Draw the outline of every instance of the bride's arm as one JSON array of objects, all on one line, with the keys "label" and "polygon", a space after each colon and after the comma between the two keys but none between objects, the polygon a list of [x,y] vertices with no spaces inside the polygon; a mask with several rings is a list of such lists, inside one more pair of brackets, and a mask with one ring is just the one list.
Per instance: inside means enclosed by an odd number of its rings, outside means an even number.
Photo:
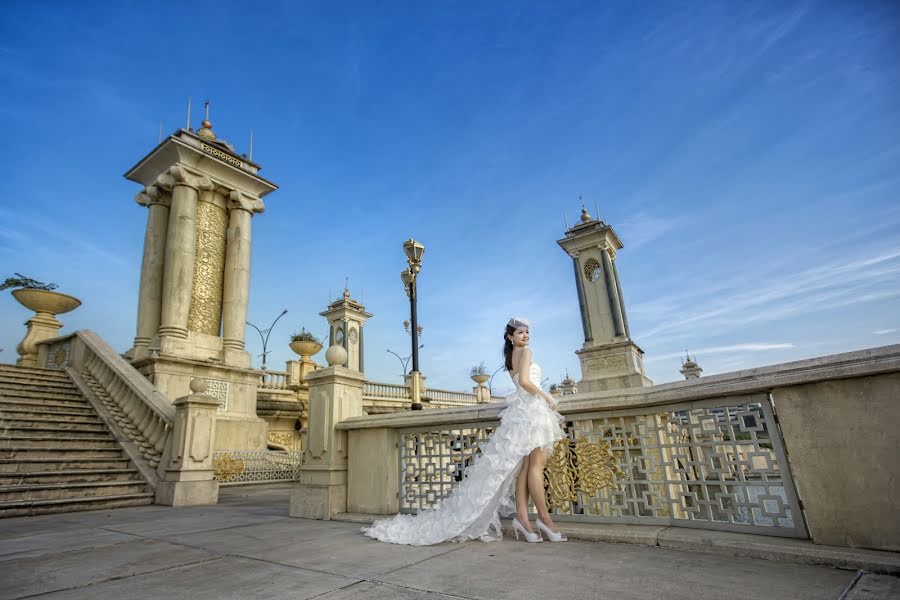
[{"label": "bride's arm", "polygon": [[537,395],[543,398],[551,408],[555,408],[557,403],[550,395],[541,390],[539,386],[530,380],[530,370],[532,355],[530,348],[524,348],[520,354],[518,367],[519,379],[519,383],[523,389],[532,394]]}]

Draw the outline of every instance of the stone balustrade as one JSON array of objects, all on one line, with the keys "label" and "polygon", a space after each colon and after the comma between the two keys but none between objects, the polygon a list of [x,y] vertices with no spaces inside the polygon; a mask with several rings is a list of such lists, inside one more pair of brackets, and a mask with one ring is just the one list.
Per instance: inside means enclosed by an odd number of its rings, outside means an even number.
[{"label": "stone balustrade", "polygon": [[217,407],[221,401],[206,394],[206,381],[198,378],[191,382],[191,394],[172,402],[128,362],[92,331],[82,329],[72,334],[43,341],[39,344],[38,361],[40,367],[65,369],[110,429],[122,448],[155,492],[157,504],[177,505],[215,504],[219,488],[213,478],[212,460]]},{"label": "stone balustrade", "polygon": [[260,377],[260,389],[267,389],[284,390],[289,389],[290,377],[288,372],[272,371],[263,371]]},{"label": "stone balustrade", "polygon": [[[900,491],[895,437],[900,425],[900,346],[889,346],[661,385],[569,396],[560,404],[569,438],[558,443],[548,463],[545,487],[556,518],[562,521],[665,525],[808,538],[819,544],[900,551],[900,522],[895,517]],[[498,422],[503,403],[395,414],[358,416],[336,423],[336,430],[347,432],[347,512],[383,514],[423,509],[438,503],[452,488]]]}]

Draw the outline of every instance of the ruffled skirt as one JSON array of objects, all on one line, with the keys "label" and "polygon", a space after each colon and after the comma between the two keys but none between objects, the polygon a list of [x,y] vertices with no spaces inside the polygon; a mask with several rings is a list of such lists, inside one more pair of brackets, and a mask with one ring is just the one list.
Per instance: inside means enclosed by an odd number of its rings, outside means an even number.
[{"label": "ruffled skirt", "polygon": [[563,417],[549,407],[543,398],[520,390],[507,398],[507,406],[500,414],[501,422],[465,471],[464,477],[452,491],[437,507],[424,510],[415,515],[401,514],[377,521],[361,530],[368,536],[384,542],[415,545],[430,545],[448,541],[464,541],[472,539],[495,542],[503,538],[499,517],[515,513],[514,491],[516,478],[524,458],[536,448],[552,449],[555,442],[565,437],[561,424]]}]

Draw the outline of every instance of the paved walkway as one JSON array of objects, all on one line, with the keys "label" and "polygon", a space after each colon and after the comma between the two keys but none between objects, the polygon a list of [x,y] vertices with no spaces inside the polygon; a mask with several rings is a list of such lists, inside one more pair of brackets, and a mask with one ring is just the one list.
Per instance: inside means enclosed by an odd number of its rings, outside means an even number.
[{"label": "paved walkway", "polygon": [[[285,484],[262,487],[223,488],[218,506],[177,509],[156,506],[0,520],[0,599],[27,598],[60,599],[323,599],[396,598],[409,600],[590,598],[692,600],[729,598],[804,599],[838,598],[856,577],[856,572],[646,546],[573,541],[563,544],[527,544],[509,539],[501,543],[444,544],[427,548],[381,544],[359,534],[358,524],[293,519],[287,516],[289,488]],[[867,575],[855,581],[849,599],[896,597],[900,590],[895,577]]]}]

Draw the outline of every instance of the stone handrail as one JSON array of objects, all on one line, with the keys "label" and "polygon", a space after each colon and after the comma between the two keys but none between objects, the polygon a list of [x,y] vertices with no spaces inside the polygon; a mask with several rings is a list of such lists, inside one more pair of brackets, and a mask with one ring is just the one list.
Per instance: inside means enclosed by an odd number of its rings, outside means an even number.
[{"label": "stone handrail", "polygon": [[[900,527],[894,506],[900,490],[900,464],[888,458],[896,454],[896,433],[900,428],[900,344],[647,387],[564,396],[558,410],[566,417],[569,445],[555,450],[549,465],[559,458],[562,466],[553,467],[566,476],[550,484],[562,504],[561,520],[696,527],[811,538],[817,544],[900,551]],[[498,422],[505,403],[351,417],[333,425],[349,435],[347,512],[383,514],[429,507],[452,489],[453,475],[470,460]]]},{"label": "stone handrail", "polygon": [[264,371],[260,377],[260,389],[274,389],[281,390],[288,389],[289,377],[289,372],[271,371]]},{"label": "stone handrail", "polygon": [[[175,409],[167,398],[96,334],[88,330],[81,330],[70,335],[43,341],[40,345],[39,362],[42,366],[69,367],[105,406],[123,433],[127,436],[150,466],[155,469],[159,463],[175,421]],[[68,357],[62,364],[54,364],[57,354]]]},{"label": "stone handrail", "polygon": [[[900,344],[775,365],[641,388],[635,388],[587,393],[559,397],[558,412],[567,415],[602,410],[647,407],[729,396],[738,396],[770,391],[775,388],[784,387],[900,371]],[[400,428],[430,425],[470,423],[496,419],[505,407],[504,402],[474,406],[384,415],[369,415],[345,420],[336,426],[340,429],[359,429],[389,427]]]}]

